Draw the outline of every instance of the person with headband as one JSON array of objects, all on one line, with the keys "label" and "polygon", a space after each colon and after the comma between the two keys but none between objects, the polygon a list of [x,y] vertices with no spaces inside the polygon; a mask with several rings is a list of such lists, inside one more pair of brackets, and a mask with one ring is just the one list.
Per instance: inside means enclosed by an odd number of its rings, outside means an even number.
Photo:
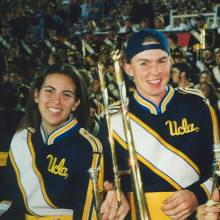
[{"label": "person with headband", "polygon": [[[172,61],[170,54],[170,50],[166,36],[162,33],[153,29],[146,29],[131,35],[128,39],[124,52],[125,55],[124,70],[133,80],[135,85],[135,90],[129,99],[128,108],[135,148],[140,168],[144,190],[151,220],[186,219],[191,219],[197,207],[206,202],[210,194],[211,182],[210,180],[213,157],[213,129],[217,127],[216,117],[211,107],[201,95],[196,90],[190,89],[175,89],[169,84]],[[117,159],[119,166],[119,170],[127,170],[129,159],[127,145],[125,140],[121,117],[120,108],[116,104],[112,106],[111,118],[115,143]],[[122,188],[128,195],[131,208],[131,219],[137,219],[134,214],[135,210],[131,185],[129,177],[121,176],[121,182]],[[105,119],[100,124],[100,131],[99,136],[103,146],[108,146],[105,129]],[[107,215],[112,204],[106,201],[103,205],[103,212]]]}]

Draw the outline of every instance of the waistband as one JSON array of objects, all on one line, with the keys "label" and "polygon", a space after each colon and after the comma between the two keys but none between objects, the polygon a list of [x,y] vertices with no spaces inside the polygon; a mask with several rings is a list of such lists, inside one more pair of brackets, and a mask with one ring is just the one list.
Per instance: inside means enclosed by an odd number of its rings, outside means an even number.
[{"label": "waistband", "polygon": [[73,216],[46,216],[42,217],[41,215],[41,217],[37,216],[34,216],[26,214],[25,216],[25,220],[73,220]]}]

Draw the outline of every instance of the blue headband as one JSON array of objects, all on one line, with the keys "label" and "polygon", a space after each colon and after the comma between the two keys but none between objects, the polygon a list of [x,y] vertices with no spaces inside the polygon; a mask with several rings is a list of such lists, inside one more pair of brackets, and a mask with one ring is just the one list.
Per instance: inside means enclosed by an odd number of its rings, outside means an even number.
[{"label": "blue headband", "polygon": [[[164,50],[168,54],[170,54],[170,50],[167,38],[166,37],[164,34],[156,30],[152,29],[147,29],[143,30],[133,34],[134,35],[130,36],[127,42],[127,45],[125,49],[125,55],[128,63],[132,58],[132,57],[141,52],[145,50],[158,49]],[[147,37],[148,36],[152,36],[156,41],[157,39],[158,43],[149,44],[145,45],[143,43],[145,37]]]}]

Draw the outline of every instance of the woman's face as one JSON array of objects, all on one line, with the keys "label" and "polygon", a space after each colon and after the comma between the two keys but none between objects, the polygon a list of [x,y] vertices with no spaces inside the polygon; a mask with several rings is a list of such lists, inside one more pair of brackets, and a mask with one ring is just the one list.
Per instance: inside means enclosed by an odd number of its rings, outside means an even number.
[{"label": "woman's face", "polygon": [[43,124],[48,134],[49,134],[66,122],[71,111],[74,111],[78,106],[80,102],[79,100],[76,100],[76,86],[73,80],[69,76],[62,74],[57,73],[53,73],[46,76],[45,80],[40,90],[35,90],[35,102],[38,103],[38,107],[40,112]]}]

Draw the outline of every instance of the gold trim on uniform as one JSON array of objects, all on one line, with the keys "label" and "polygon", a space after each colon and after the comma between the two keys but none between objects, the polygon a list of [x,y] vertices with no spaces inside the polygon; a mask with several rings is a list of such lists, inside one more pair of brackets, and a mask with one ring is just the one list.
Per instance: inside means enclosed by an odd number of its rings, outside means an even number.
[{"label": "gold trim on uniform", "polygon": [[[138,160],[139,160],[145,165],[149,168],[155,173],[159,176],[166,180],[169,183],[176,189],[179,190],[183,188],[178,184],[171,178],[164,173],[158,169],[152,164],[150,163],[144,158],[139,154],[137,152],[137,156]],[[121,139],[119,135],[118,135],[114,132],[113,131],[113,135],[115,139],[119,142],[119,144],[127,150],[128,147],[126,143]]]},{"label": "gold trim on uniform", "polygon": [[20,173],[15,161],[12,154],[12,153],[10,149],[9,154],[10,160],[14,169],[15,173],[16,173],[16,177],[19,188],[21,192],[22,196],[24,200],[24,202],[26,209],[32,214],[36,214],[32,212],[28,205],[27,201],[27,197],[24,189],[20,180]]},{"label": "gold trim on uniform", "polygon": [[40,182],[40,185],[42,193],[44,198],[48,204],[50,206],[54,208],[58,208],[59,207],[55,206],[49,198],[46,192],[45,185],[42,177],[40,172],[38,170],[36,166],[35,159],[36,158],[34,149],[33,144],[31,140],[32,134],[31,132],[28,132],[28,146],[30,150],[32,157],[32,163],[33,169],[36,175],[37,175]]},{"label": "gold trim on uniform", "polygon": [[49,145],[53,144],[55,139],[59,136],[64,133],[68,130],[73,127],[78,123],[77,119],[73,119],[72,121],[68,123],[63,127],[59,129],[50,135],[48,139],[47,144]]},{"label": "gold trim on uniform", "polygon": [[25,216],[25,220],[74,220],[72,216],[47,216],[43,217],[33,216],[26,214]]},{"label": "gold trim on uniform", "polygon": [[199,175],[200,173],[200,171],[197,165],[186,155],[182,152],[180,151],[176,148],[172,146],[160,137],[161,136],[157,133],[143,122],[134,115],[130,113],[130,117],[142,127],[146,130],[148,131],[157,139],[167,148],[171,151],[177,154],[178,155],[190,164]]},{"label": "gold trim on uniform", "polygon": [[[91,167],[96,168],[97,168],[99,164],[99,159],[101,155],[100,164],[100,171],[98,179],[98,183],[103,186],[103,170],[104,168],[103,163],[102,146],[99,140],[92,135],[84,129],[82,127],[79,131],[79,133],[89,141],[93,149],[93,156],[92,163]],[[88,188],[86,197],[86,201],[84,207],[82,219],[84,220],[88,220],[93,219],[91,220],[96,220],[97,218],[95,207],[92,206],[93,198],[93,191],[92,180],[90,179],[88,184]]]},{"label": "gold trim on uniform", "polygon": [[9,153],[7,152],[0,152],[0,168],[2,166],[6,166],[7,164],[7,159],[9,155]]}]

